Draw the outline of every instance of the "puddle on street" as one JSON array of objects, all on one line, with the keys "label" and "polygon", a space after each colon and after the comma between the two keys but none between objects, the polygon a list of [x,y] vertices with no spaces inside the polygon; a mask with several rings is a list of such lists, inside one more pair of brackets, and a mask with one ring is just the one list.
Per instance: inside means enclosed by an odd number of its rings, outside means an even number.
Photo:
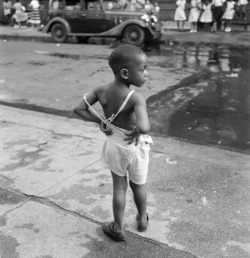
[{"label": "puddle on street", "polygon": [[76,55],[61,53],[49,53],[48,55],[55,57],[63,58],[67,59],[68,58],[76,60],[80,60],[81,58],[81,56],[80,55]]},{"label": "puddle on street", "polygon": [[200,144],[219,146],[250,154],[250,49],[226,46],[182,45],[170,46],[164,45],[158,49],[152,49],[150,55],[157,55],[166,56],[166,62],[160,66],[176,69],[187,68],[193,68],[198,72],[182,81],[179,85],[175,85],[151,97],[147,100],[152,133],[159,135],[179,138]]},{"label": "puddle on street", "polygon": [[[189,68],[197,72],[193,75],[183,80],[178,84],[170,87],[152,96],[147,100],[149,115],[151,126],[151,132],[157,135],[174,137],[199,144],[219,146],[247,153],[250,153],[250,65],[250,49],[242,47],[234,47],[227,45],[222,46],[216,45],[173,44],[159,44],[152,46],[148,46],[144,49],[148,56],[150,56],[155,65],[166,68],[171,72],[180,74]],[[49,55],[60,58],[67,58],[78,60],[82,58],[80,55],[73,55],[62,53],[45,53]],[[108,41],[98,43],[114,48],[117,45]]]}]

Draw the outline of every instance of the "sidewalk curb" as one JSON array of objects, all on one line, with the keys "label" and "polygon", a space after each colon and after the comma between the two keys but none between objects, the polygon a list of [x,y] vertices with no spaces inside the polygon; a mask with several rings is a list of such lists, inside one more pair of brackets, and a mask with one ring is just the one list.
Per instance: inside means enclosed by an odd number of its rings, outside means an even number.
[{"label": "sidewalk curb", "polygon": [[[197,143],[173,137],[166,137],[159,135],[151,134],[154,140],[154,144],[152,147],[152,151],[158,153],[173,154],[181,156],[185,156],[191,159],[198,160],[202,160],[206,162],[210,162],[214,163],[223,164],[225,158],[227,161],[227,163],[234,167],[234,161],[230,159],[232,155],[243,158],[241,164],[238,164],[238,167],[242,169],[250,168],[250,164],[247,164],[246,160],[249,156],[249,154],[233,149],[220,146],[210,145],[201,145]],[[13,103],[5,102],[0,100],[0,104],[8,110],[9,109],[19,110],[23,113],[24,112],[31,112],[29,113],[37,112],[43,117],[50,116],[54,116],[66,124],[70,120],[72,120],[72,123],[85,123],[90,127],[97,128],[92,124],[84,121],[72,112],[74,111],[61,110],[54,108],[46,108],[46,107],[27,104],[17,103]],[[192,154],[191,149],[194,153],[199,152],[203,152],[207,154],[203,157],[197,158],[196,154]],[[103,134],[100,131],[100,139],[104,140]],[[208,152],[210,156],[210,160],[207,157]],[[85,136],[78,132],[76,135],[80,135]],[[214,151],[216,148],[216,153],[214,156]],[[224,157],[218,159],[219,156]],[[14,120],[8,119],[13,122],[15,119]],[[169,145],[174,146],[173,148]],[[74,135],[74,132],[71,133]]]},{"label": "sidewalk curb", "polygon": [[[206,38],[205,37],[193,38],[192,40],[188,38],[182,36],[188,36],[190,32],[186,31],[181,33],[183,33],[181,37],[177,34],[179,33],[174,30],[168,30],[168,31],[162,34],[162,39],[158,42],[152,42],[153,45],[159,43],[161,44],[174,45],[184,44],[189,45],[199,45],[201,44],[207,46],[217,46],[221,45],[236,46],[246,48],[250,48],[250,44],[246,41],[242,42],[230,42],[230,40],[226,41],[225,40],[216,42],[211,40],[206,40]],[[0,40],[7,41],[26,41],[33,42],[48,43],[52,43],[57,44],[57,43],[53,41],[52,37],[48,36],[41,36],[33,35],[35,36],[25,35],[11,35],[4,34],[0,35]],[[92,38],[92,42],[89,44],[103,44],[103,41],[101,43],[99,38]],[[74,39],[63,44],[71,43],[75,44],[78,42]],[[104,40],[109,40],[107,39],[103,38],[105,39]]]},{"label": "sidewalk curb", "polygon": [[42,42],[49,43],[53,43],[53,41],[51,37],[37,36],[28,36],[20,35],[22,36],[18,35],[12,35],[2,34],[4,35],[0,35],[0,39],[5,40],[26,41]]}]

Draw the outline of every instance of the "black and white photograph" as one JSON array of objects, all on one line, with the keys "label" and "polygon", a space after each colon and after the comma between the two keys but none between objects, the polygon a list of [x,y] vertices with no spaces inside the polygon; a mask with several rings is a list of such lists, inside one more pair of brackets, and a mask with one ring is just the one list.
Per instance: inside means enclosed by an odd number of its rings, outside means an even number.
[{"label": "black and white photograph", "polygon": [[0,0],[0,258],[250,258],[250,0]]}]

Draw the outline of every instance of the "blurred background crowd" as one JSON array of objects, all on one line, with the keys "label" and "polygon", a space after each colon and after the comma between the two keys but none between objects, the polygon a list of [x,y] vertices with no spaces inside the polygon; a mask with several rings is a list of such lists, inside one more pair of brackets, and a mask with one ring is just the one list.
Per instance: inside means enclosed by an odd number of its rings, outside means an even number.
[{"label": "blurred background crowd", "polygon": [[[194,33],[200,30],[205,31],[216,32],[220,30],[227,32],[231,32],[231,24],[236,20],[242,24],[247,24],[249,21],[249,13],[248,0],[169,0],[117,0],[116,3],[120,10],[137,11],[143,11],[157,15],[161,21],[175,21],[180,32],[184,30],[184,25],[188,22],[190,28],[190,32]],[[19,28],[23,26],[29,26],[33,27],[38,26],[42,26],[43,21],[46,17],[48,0],[1,0],[2,2],[2,11],[0,8],[0,21],[4,20],[6,24],[10,24],[16,28]],[[113,3],[115,2],[105,0],[108,9],[114,9]],[[58,2],[69,1],[67,0],[56,0]]]},{"label": "blurred background crowd", "polygon": [[177,22],[177,26],[179,31],[183,31],[184,27],[185,21],[189,21],[191,23],[191,27],[190,32],[192,33],[196,32],[200,29],[207,31],[215,32],[218,30],[223,30],[230,33],[232,20],[235,18],[241,19],[243,21],[247,21],[246,12],[246,8],[249,0],[236,0],[238,1],[230,0],[191,0],[190,5],[190,9],[189,16],[187,17],[185,8],[186,6],[186,0],[176,0],[176,8],[174,16],[174,20]]}]

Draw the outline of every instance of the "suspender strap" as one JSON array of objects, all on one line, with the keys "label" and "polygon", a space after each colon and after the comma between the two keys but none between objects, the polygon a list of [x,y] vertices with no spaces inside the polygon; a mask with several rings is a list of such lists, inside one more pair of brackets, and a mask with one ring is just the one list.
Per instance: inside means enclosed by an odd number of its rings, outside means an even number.
[{"label": "suspender strap", "polygon": [[120,107],[116,114],[112,114],[111,117],[106,120],[111,123],[112,123],[119,113],[122,111],[129,100],[131,96],[134,92],[134,90],[130,91],[129,93]]},{"label": "suspender strap", "polygon": [[86,98],[86,96],[87,94],[84,95],[83,98],[90,111],[94,114],[106,124],[108,125],[108,124],[113,122],[116,117],[123,109],[129,100],[131,96],[134,92],[134,90],[130,91],[129,93],[120,107],[116,114],[112,114],[110,118],[106,119],[102,118],[96,111],[88,102]]},{"label": "suspender strap", "polygon": [[96,111],[88,102],[86,98],[86,94],[87,95],[86,93],[83,97],[83,98],[89,109],[92,113],[93,113],[101,120],[107,125],[108,125],[107,121],[102,118]]}]

